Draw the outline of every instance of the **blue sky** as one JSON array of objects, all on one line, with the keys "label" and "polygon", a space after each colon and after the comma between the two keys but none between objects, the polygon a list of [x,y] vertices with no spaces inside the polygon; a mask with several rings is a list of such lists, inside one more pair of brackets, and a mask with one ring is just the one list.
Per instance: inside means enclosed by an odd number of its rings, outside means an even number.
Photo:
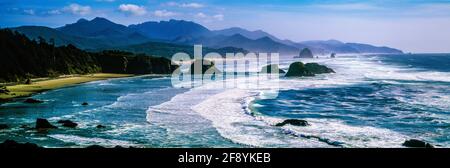
[{"label": "blue sky", "polygon": [[80,18],[91,19],[98,16],[107,18],[115,22],[126,25],[148,21],[153,21],[173,19],[179,19],[195,21],[211,29],[219,29],[238,26],[251,30],[261,29],[284,39],[290,39],[294,41],[317,40],[337,39],[346,42],[358,42],[395,47],[410,52],[450,52],[450,0],[366,0],[362,1],[348,0],[335,1],[325,0],[260,0],[256,1],[236,0],[185,0],[181,1],[165,0],[1,0],[0,5],[0,27],[11,27],[25,25],[37,25],[55,27],[74,22]]}]

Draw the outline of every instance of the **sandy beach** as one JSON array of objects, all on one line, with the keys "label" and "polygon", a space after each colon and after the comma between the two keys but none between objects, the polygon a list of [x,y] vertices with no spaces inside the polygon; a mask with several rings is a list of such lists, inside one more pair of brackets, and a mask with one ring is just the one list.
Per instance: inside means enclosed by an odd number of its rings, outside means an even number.
[{"label": "sandy beach", "polygon": [[79,75],[62,76],[57,78],[37,79],[33,79],[33,84],[22,84],[7,86],[7,89],[11,92],[7,94],[0,94],[0,101],[6,101],[15,98],[20,97],[24,97],[29,96],[33,94],[45,91],[59,88],[77,84],[89,82],[94,81],[116,78],[131,77],[135,75],[129,74],[123,74],[101,73],[95,73],[97,74]]}]

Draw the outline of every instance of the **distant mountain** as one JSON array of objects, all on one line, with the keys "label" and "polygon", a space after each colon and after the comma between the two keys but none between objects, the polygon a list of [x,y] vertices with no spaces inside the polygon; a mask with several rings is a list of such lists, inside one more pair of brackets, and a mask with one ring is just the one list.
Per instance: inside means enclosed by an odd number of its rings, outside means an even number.
[{"label": "distant mountain", "polygon": [[136,44],[146,42],[151,40],[143,35],[135,31],[130,29],[126,26],[119,24],[117,24],[104,18],[97,17],[89,21],[85,19],[81,19],[76,22],[72,24],[68,24],[62,27],[56,29],[60,31],[69,35],[92,38],[100,39],[104,39],[109,41],[113,41],[113,45],[123,45]]},{"label": "distant mountain", "polygon": [[396,53],[404,53],[400,50],[387,47],[379,47],[366,44],[352,43],[346,43],[336,40],[327,40],[325,41],[307,41],[298,43],[298,45],[306,46],[307,47],[311,49],[312,49],[313,53],[318,54],[343,53]]},{"label": "distant mountain", "polygon": [[91,20],[81,19],[74,23],[63,26],[55,29],[45,27],[33,26],[12,28],[34,39],[40,36],[47,40],[53,39],[57,45],[63,45],[72,44],[80,48],[94,50],[126,47],[135,46],[144,46],[150,42],[157,43],[155,42],[174,43],[177,45],[186,45],[201,44],[207,47],[218,49],[226,47],[229,49],[242,49],[253,52],[278,52],[284,55],[298,55],[299,51],[305,48],[309,48],[314,54],[347,53],[402,53],[399,50],[387,47],[378,47],[366,44],[350,43],[346,43],[335,40],[294,42],[289,40],[281,40],[275,36],[261,30],[251,31],[241,28],[236,27],[220,30],[210,30],[203,26],[194,22],[179,20],[174,20],[155,22],[148,22],[127,26],[115,23],[104,18],[97,17]]},{"label": "distant mountain", "polygon": [[[117,50],[126,51],[138,54],[141,53],[153,56],[163,57],[170,58],[175,54],[181,52],[186,53],[191,56],[195,55],[194,54],[194,47],[190,45],[185,45],[169,43],[159,42],[149,42],[145,43],[139,44],[134,45],[124,46],[113,48],[111,49]],[[227,53],[247,53],[248,51],[241,48],[229,47],[217,48],[213,48],[203,47],[203,53],[215,52],[220,54],[224,56]]]},{"label": "distant mountain", "polygon": [[19,32],[25,34],[28,38],[36,40],[40,37],[44,38],[46,41],[51,42],[49,41],[54,41],[55,45],[59,46],[64,45],[71,44],[78,47],[83,49],[100,48],[104,48],[110,45],[110,42],[101,39],[89,38],[80,37],[66,34],[55,29],[50,28],[41,26],[23,26],[14,28],[11,29]]},{"label": "distant mountain", "polygon": [[199,24],[193,22],[180,20],[168,20],[170,21],[151,22],[147,22],[139,24],[129,26],[130,29],[140,33],[144,35],[149,38],[156,39],[168,40],[172,40],[181,36],[190,36],[195,37],[207,35],[211,33],[207,28]]},{"label": "distant mountain", "polygon": [[345,43],[349,46],[350,46],[355,49],[360,53],[400,53],[398,54],[404,53],[400,50],[396,49],[383,46],[384,47],[378,47],[366,44],[354,43]]},{"label": "distant mountain", "polygon": [[295,42],[288,40],[281,40],[273,35],[270,34],[261,30],[251,31],[242,28],[236,27],[220,30],[211,31],[215,35],[220,35],[231,36],[237,34],[239,34],[250,39],[254,40],[259,39],[264,37],[268,37],[274,41],[277,42],[282,43],[286,45],[291,45],[291,46],[295,45]]},{"label": "distant mountain", "polygon": [[189,45],[196,44],[201,44],[208,47],[216,48],[231,47],[242,48],[249,51],[254,52],[267,52],[265,53],[279,52],[283,54],[293,54],[298,52],[299,50],[295,47],[287,45],[277,42],[266,36],[260,37],[262,38],[252,39],[248,38],[240,34],[235,34],[230,36],[222,35],[210,36],[206,37],[192,38],[180,37],[172,42],[178,43],[191,44]]}]

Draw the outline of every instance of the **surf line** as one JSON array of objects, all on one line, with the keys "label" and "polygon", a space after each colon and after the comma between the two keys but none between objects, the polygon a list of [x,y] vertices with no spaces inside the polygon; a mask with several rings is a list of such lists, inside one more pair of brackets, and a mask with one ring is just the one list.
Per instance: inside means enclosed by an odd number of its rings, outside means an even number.
[{"label": "surf line", "polygon": [[179,155],[178,162],[181,163],[205,163],[206,166],[208,166],[211,162],[213,155],[194,154],[189,154],[187,151],[184,155]]}]

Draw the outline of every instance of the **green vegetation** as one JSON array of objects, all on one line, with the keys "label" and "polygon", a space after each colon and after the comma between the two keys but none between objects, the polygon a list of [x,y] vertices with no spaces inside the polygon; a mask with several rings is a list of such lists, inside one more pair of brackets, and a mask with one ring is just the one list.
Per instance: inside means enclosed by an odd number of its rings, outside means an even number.
[{"label": "green vegetation", "polygon": [[289,67],[289,69],[285,76],[288,77],[296,77],[311,76],[315,76],[315,74],[331,73],[335,73],[334,72],[331,68],[329,68],[323,65],[320,65],[316,63],[310,63],[304,64],[301,62],[293,62]]},{"label": "green vegetation", "polygon": [[177,67],[172,65],[170,60],[163,58],[158,58],[117,51],[107,51],[96,53],[87,52],[79,49],[72,45],[56,47],[53,42],[48,43],[44,38],[38,38],[38,41],[28,39],[26,36],[8,29],[2,29],[0,32],[0,60],[0,83],[25,81],[30,78],[49,77],[56,77],[62,75],[99,73],[101,72],[110,73],[133,74],[154,74],[152,73],[165,74],[170,73]]}]

